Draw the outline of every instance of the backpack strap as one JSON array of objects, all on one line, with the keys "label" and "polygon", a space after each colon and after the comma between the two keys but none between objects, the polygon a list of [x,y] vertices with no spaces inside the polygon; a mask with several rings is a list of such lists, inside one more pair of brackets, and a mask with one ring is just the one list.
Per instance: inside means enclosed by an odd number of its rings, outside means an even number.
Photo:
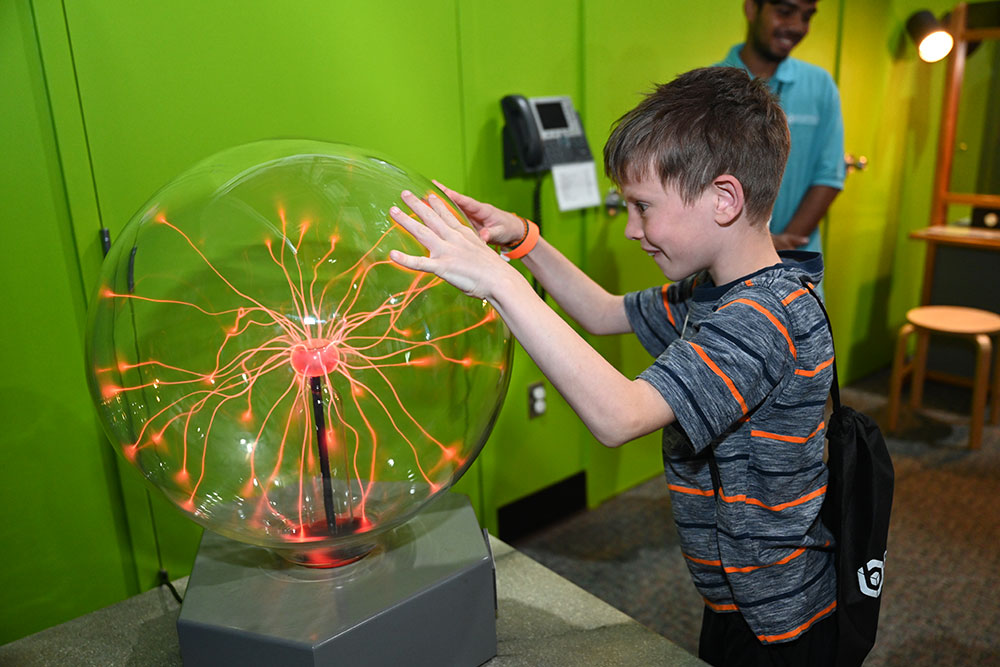
[{"label": "backpack strap", "polygon": [[[836,354],[834,348],[834,359],[832,365],[833,376],[830,391],[833,401],[833,411],[838,412],[841,407],[838,376],[836,361]],[[721,491],[721,480],[718,469],[717,463],[715,459],[714,452],[710,451],[708,457],[708,461],[714,489],[717,494]],[[811,283],[806,283],[805,287],[815,299],[820,308],[827,323],[831,338],[831,347],[834,346],[832,326],[831,322],[822,300],[815,292]],[[685,319],[685,328],[687,323]]]},{"label": "backpack strap", "polygon": [[811,283],[807,283],[806,288],[815,299],[819,306],[827,323],[831,338],[831,346],[834,352],[832,368],[833,372],[833,377],[830,392],[833,399],[833,408],[834,412],[840,411],[841,406],[838,376],[836,361],[836,355],[833,337],[832,324],[822,300],[815,292]]}]

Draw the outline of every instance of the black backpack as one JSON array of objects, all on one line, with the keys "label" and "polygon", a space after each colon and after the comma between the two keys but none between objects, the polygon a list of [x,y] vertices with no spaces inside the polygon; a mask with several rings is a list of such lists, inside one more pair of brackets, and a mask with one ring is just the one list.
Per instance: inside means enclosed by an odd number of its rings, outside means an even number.
[{"label": "black backpack", "polygon": [[[841,404],[836,364],[834,360],[831,390],[833,409],[827,428],[829,478],[826,496],[821,511],[821,520],[836,538],[837,606],[835,614],[839,633],[836,664],[842,666],[861,665],[875,642],[881,601],[894,482],[894,469],[884,438],[877,424],[868,416]],[[821,299],[810,289],[820,306],[832,333],[832,326]]]}]

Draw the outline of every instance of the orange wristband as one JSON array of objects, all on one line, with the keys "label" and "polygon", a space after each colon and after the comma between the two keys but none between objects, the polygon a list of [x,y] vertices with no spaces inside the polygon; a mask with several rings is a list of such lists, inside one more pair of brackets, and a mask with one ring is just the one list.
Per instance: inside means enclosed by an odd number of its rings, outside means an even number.
[{"label": "orange wristband", "polygon": [[518,240],[513,243],[508,244],[504,246],[507,249],[511,249],[517,246],[523,242],[527,238],[529,231],[529,225],[528,220],[518,215],[514,214],[524,225],[524,231],[522,235]]},{"label": "orange wristband", "polygon": [[501,254],[508,259],[519,259],[530,253],[534,248],[540,238],[540,230],[537,224],[529,220],[522,218],[526,224],[526,233],[523,239],[509,249]]}]

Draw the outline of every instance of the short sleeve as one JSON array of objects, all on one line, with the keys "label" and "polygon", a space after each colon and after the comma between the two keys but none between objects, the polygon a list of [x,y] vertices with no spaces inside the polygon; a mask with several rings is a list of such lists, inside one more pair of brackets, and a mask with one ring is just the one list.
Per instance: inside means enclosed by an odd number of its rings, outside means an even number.
[{"label": "short sleeve", "polygon": [[816,134],[817,140],[817,156],[810,186],[820,185],[843,189],[845,174],[844,151],[844,128],[839,93],[833,81],[825,71],[825,83],[821,106],[820,121]]},{"label": "short sleeve", "polygon": [[699,451],[733,429],[737,422],[758,406],[779,382],[789,365],[794,363],[796,351],[790,332],[787,313],[776,295],[765,289],[752,287],[736,293],[724,302],[708,317],[703,320],[698,333],[688,340],[676,340],[639,376],[657,389],[672,409],[695,450]]},{"label": "short sleeve", "polygon": [[684,320],[688,307],[686,301],[690,296],[690,278],[684,281],[625,294],[625,305],[626,315],[633,330],[646,351],[653,357],[659,356],[671,342],[680,337]]}]

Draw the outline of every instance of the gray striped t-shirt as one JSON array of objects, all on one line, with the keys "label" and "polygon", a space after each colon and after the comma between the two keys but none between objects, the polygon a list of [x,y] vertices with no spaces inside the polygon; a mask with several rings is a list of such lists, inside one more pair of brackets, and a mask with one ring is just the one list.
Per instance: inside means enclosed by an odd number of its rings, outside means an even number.
[{"label": "gray striped t-shirt", "polygon": [[[664,466],[683,552],[695,584],[708,606],[718,612],[740,611],[762,643],[790,642],[834,610],[836,596],[831,533],[818,520],[828,481],[823,456],[825,435],[824,408],[832,379],[833,341],[820,307],[804,286],[822,279],[822,259],[816,252],[782,251],[782,262],[723,286],[715,286],[705,272],[662,288],[656,287],[626,295],[624,305],[634,331],[655,362],[638,376],[656,387],[676,415],[677,421],[663,430]],[[708,460],[715,455],[721,490],[717,495]]]}]

